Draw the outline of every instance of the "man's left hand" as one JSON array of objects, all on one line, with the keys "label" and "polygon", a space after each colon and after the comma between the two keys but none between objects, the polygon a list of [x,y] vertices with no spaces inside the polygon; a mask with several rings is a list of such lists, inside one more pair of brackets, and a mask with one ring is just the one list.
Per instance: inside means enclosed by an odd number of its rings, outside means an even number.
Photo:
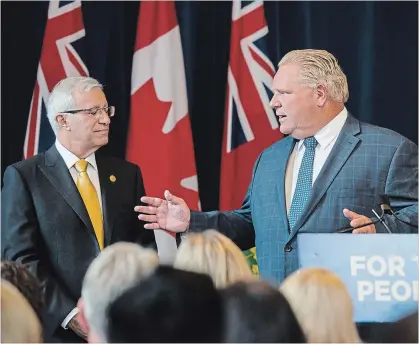
[{"label": "man's left hand", "polygon": [[[350,225],[351,227],[355,227],[368,223],[373,221],[369,218],[365,216],[356,213],[347,209],[344,209],[343,212],[344,216],[350,220]],[[359,234],[376,233],[376,229],[374,224],[372,224],[367,226],[353,230],[351,234]]]}]

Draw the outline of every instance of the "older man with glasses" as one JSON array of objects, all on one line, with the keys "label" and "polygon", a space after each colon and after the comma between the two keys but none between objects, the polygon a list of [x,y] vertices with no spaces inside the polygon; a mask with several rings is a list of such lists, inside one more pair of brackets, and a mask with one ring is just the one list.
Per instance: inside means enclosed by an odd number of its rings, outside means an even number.
[{"label": "older man with glasses", "polygon": [[80,297],[83,278],[90,263],[106,246],[119,241],[135,242],[145,247],[156,247],[153,232],[144,230],[133,210],[145,193],[141,172],[138,166],[119,159],[102,156],[97,150],[108,143],[110,119],[115,115],[115,108],[108,103],[101,84],[97,80],[87,77],[71,77],[60,81],[51,92],[48,103],[48,118],[56,136],[56,142],[48,151],[9,166],[4,173],[4,186],[2,192],[2,258],[25,264],[45,285],[46,312],[43,325],[45,339],[68,342],[83,341],[86,335],[80,326],[77,301]]}]

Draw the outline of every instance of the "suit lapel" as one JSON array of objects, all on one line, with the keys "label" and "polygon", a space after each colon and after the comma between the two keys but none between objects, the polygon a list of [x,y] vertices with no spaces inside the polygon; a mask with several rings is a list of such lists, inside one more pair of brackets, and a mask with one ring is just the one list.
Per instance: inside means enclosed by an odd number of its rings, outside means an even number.
[{"label": "suit lapel", "polygon": [[116,173],[112,171],[112,168],[107,161],[105,157],[101,156],[101,154],[96,154],[96,159],[100,184],[101,192],[102,203],[104,224],[105,242],[105,246],[109,245],[111,241],[113,225],[117,199],[115,192],[116,190],[117,177]]},{"label": "suit lapel", "polygon": [[279,162],[279,172],[278,193],[280,202],[280,216],[283,221],[284,227],[289,231],[289,226],[286,207],[285,183],[285,179],[287,166],[289,159],[294,147],[296,140],[291,137],[288,137],[283,140],[287,140],[285,145],[282,150],[278,153],[287,157],[284,160],[280,155]]},{"label": "suit lapel", "polygon": [[348,113],[348,117],[342,130],[338,137],[336,142],[317,178],[314,184],[308,201],[305,209],[290,234],[288,241],[291,241],[301,227],[312,213],[319,202],[357,145],[360,140],[355,135],[359,133],[360,131],[359,121],[357,120]]},{"label": "suit lapel", "polygon": [[54,145],[45,153],[45,164],[37,165],[57,191],[80,218],[92,234],[95,235],[93,227],[85,206],[79,192],[69,171],[62,158]]}]

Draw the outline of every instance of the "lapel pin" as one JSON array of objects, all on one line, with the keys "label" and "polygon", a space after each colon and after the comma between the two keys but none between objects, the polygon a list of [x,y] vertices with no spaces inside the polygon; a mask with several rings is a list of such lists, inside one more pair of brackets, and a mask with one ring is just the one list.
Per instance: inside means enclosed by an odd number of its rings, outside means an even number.
[{"label": "lapel pin", "polygon": [[113,175],[112,174],[109,178],[112,183],[114,183],[116,181],[116,177]]}]

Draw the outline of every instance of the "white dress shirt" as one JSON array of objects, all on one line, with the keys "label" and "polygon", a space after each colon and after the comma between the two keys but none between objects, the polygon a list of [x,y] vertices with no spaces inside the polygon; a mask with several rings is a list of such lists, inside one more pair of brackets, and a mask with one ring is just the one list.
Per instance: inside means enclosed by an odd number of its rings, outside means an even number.
[{"label": "white dress shirt", "polygon": [[[77,183],[77,179],[78,173],[74,163],[81,160],[66,148],[65,148],[57,139],[55,143],[57,149],[59,153],[63,159],[75,183]],[[88,162],[87,172],[92,183],[95,188],[98,195],[100,205],[102,214],[103,215],[101,192],[98,170],[95,157],[95,153],[93,153],[84,159]]]},{"label": "white dress shirt", "polygon": [[[56,139],[55,145],[59,153],[63,159],[75,183],[77,183],[77,179],[78,173],[74,163],[81,160],[66,148]],[[98,195],[100,205],[103,218],[103,212],[101,192],[98,171],[94,152],[93,153],[84,159],[88,162],[87,172],[92,183],[95,188]],[[73,317],[78,314],[79,310],[76,306],[66,317],[61,324],[64,329],[68,329],[68,324]]]},{"label": "white dress shirt", "polygon": [[[318,132],[313,136],[317,139],[318,144],[315,150],[315,155],[313,165],[313,172],[312,183],[314,183],[327,159],[336,141],[338,136],[341,131],[348,116],[347,110],[345,107],[337,116]],[[303,139],[296,143],[294,150],[295,156],[292,180],[291,200],[293,198],[298,178],[299,171],[305,150],[304,141]]]}]

